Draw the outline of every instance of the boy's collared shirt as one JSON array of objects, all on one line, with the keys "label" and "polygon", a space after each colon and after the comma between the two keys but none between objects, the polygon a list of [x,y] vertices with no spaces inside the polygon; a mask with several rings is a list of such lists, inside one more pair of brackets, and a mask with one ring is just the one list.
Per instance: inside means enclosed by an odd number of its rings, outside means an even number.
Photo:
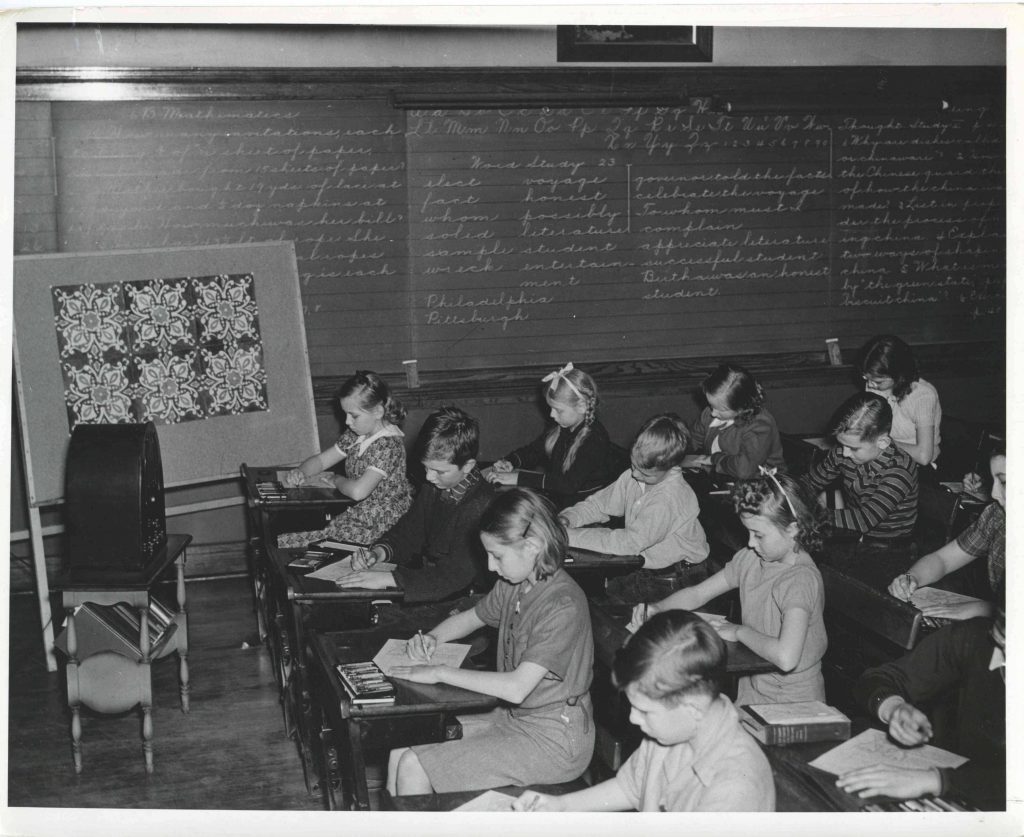
[{"label": "boy's collared shirt", "polygon": [[757,743],[741,726],[736,708],[725,696],[719,695],[709,707],[696,735],[689,741],[667,746],[647,737],[617,773],[617,780],[628,798],[639,811],[775,811],[775,787],[770,765]]},{"label": "boy's collared shirt", "polygon": [[[698,520],[699,504],[692,489],[679,472],[670,473],[658,484],[650,486],[633,479],[631,471],[627,469],[614,483],[561,513],[569,523],[569,546],[617,555],[643,555],[645,569],[661,569],[681,561],[696,564],[706,560],[709,550],[705,533]],[[606,523],[611,517],[624,517],[624,529],[580,528],[595,523]]]},{"label": "boy's collared shirt", "polygon": [[481,472],[479,468],[475,467],[458,483],[449,489],[440,492],[440,499],[444,502],[454,504],[460,503],[468,491],[474,486],[479,483],[482,478]]}]

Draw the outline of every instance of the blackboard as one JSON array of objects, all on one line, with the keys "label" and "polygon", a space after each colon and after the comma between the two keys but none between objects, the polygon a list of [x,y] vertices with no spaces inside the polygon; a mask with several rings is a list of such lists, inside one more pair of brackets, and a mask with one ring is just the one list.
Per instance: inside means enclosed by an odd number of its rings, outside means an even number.
[{"label": "blackboard", "polygon": [[1001,104],[987,92],[946,102],[924,82],[918,99],[931,107],[880,110],[792,105],[770,113],[724,113],[708,98],[693,98],[687,107],[496,107],[399,109],[385,98],[21,103],[18,113],[17,251],[79,250],[291,240],[295,243],[312,375],[340,377],[359,366],[397,372],[403,359],[417,358],[425,371],[557,363],[819,351],[828,336],[852,347],[878,331],[895,331],[913,344],[1003,340],[1005,292],[1005,121]]},{"label": "blackboard", "polygon": [[[254,331],[259,337],[255,352],[259,371],[247,370],[263,387],[248,392],[250,404],[204,405],[200,412],[189,391],[203,388],[204,371],[230,385],[239,383],[238,368],[199,366],[201,334],[183,334],[174,341],[183,351],[166,350],[155,354],[185,358],[188,369],[176,363],[165,376],[150,381],[153,394],[159,396],[165,417],[156,421],[165,485],[172,486],[236,477],[240,463],[257,452],[271,462],[297,462],[318,448],[313,399],[298,295],[294,253],[290,242],[16,257],[14,267],[15,365],[22,434],[28,466],[29,503],[35,506],[52,505],[64,496],[65,459],[72,428],[68,392],[75,388],[91,402],[88,406],[111,404],[120,386],[108,376],[116,361],[107,350],[94,357],[88,367],[89,378],[82,387],[68,388],[64,372],[74,353],[63,352],[54,290],[87,287],[110,290],[126,283],[149,283],[186,277],[240,276],[251,293]],[[97,302],[83,318],[79,336],[133,321]],[[102,337],[108,345],[130,343],[129,326],[118,335],[107,329]],[[125,375],[130,374],[135,357],[124,363]],[[123,420],[99,416],[106,423]]]}]

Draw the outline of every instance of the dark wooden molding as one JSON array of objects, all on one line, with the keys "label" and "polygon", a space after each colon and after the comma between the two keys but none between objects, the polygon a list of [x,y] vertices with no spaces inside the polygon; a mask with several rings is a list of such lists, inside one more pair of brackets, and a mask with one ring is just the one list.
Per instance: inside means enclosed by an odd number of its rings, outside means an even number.
[{"label": "dark wooden molding", "polygon": [[22,101],[78,100],[83,101],[121,100],[390,98],[407,91],[428,102],[431,94],[454,101],[508,100],[542,106],[545,98],[561,106],[578,105],[621,104],[623,97],[638,96],[637,102],[713,97],[738,104],[760,101],[766,96],[781,102],[845,98],[879,105],[907,100],[922,91],[940,90],[954,105],[958,94],[990,95],[995,106],[1005,99],[1006,68],[1002,66],[784,67],[691,67],[637,68],[623,66],[518,68],[473,67],[461,68],[245,68],[223,67],[184,68],[70,67],[23,67],[16,70],[16,98]]}]

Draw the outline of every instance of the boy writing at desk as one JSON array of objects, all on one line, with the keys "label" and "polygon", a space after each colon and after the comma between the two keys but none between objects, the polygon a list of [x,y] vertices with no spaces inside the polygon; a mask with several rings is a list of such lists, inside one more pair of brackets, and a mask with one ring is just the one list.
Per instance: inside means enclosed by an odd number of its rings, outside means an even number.
[{"label": "boy writing at desk", "polygon": [[918,465],[908,454],[892,442],[889,435],[893,412],[885,399],[873,393],[859,393],[846,401],[839,409],[833,431],[837,444],[822,459],[812,462],[803,482],[818,493],[839,478],[844,507],[831,510],[832,523],[837,535],[858,536],[861,543],[878,547],[902,547],[910,545],[917,518],[918,490]]},{"label": "boy writing at desk", "polygon": [[[614,483],[560,513],[559,518],[566,526],[570,546],[617,555],[640,555],[644,557],[644,568],[625,576],[608,580],[607,592],[611,600],[629,604],[661,598],[679,589],[702,581],[706,576],[705,563],[709,550],[705,533],[698,519],[700,508],[695,494],[682,475],[680,465],[686,453],[689,433],[681,418],[674,414],[662,414],[649,419],[639,431],[631,451],[631,467],[620,475]],[[583,527],[624,515],[624,528]]]},{"label": "boy writing at desk", "polygon": [[[477,585],[482,591],[491,585],[486,573],[486,557],[478,536],[479,519],[498,490],[482,477],[476,461],[479,444],[479,428],[476,420],[458,408],[448,407],[432,413],[425,421],[417,439],[417,447],[427,480],[418,493],[410,509],[370,548],[357,552],[352,563],[358,571],[337,582],[339,586],[379,589],[400,584],[405,593],[405,602],[410,604],[451,600]],[[399,565],[392,573],[368,570],[378,562],[392,562]]]}]

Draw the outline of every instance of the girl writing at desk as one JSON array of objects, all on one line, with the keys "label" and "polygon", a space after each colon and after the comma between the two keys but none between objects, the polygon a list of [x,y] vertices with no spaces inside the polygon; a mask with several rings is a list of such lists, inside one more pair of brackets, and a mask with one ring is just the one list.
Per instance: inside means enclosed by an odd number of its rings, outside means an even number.
[{"label": "girl writing at desk", "polygon": [[734,507],[749,535],[748,547],[740,550],[722,570],[696,586],[685,588],[654,604],[636,606],[630,626],[634,630],[651,614],[673,609],[697,610],[708,601],[733,589],[739,590],[743,624],[737,625],[725,622],[714,626],[726,641],[739,641],[776,665],[781,671],[740,677],[736,704],[776,703],[826,699],[820,661],[828,644],[823,621],[824,590],[822,578],[809,552],[820,547],[822,520],[816,504],[804,497],[796,481],[765,468],[759,478],[738,482],[731,493]]},{"label": "girl writing at desk", "polygon": [[392,676],[423,683],[444,683],[499,697],[506,705],[486,714],[461,716],[462,740],[394,750],[390,753],[387,786],[392,795],[423,794],[536,783],[562,783],[579,777],[589,765],[593,750],[594,730],[589,692],[593,665],[593,643],[589,610],[584,593],[562,567],[567,546],[566,533],[556,519],[551,503],[528,489],[515,488],[497,497],[481,517],[480,538],[487,552],[489,568],[500,576],[492,591],[473,608],[450,617],[428,632],[410,639],[407,651],[414,659],[428,661],[437,643],[457,640],[486,625],[498,628],[497,671],[483,671],[428,664],[392,669]]},{"label": "girl writing at desk", "polygon": [[286,485],[297,486],[344,460],[346,476],[332,476],[332,482],[338,491],[357,502],[335,517],[325,529],[278,535],[278,547],[301,547],[326,537],[363,544],[371,543],[391,527],[411,506],[411,490],[406,474],[406,457],[402,431],[399,426],[405,415],[404,409],[391,395],[387,383],[373,372],[359,371],[344,383],[339,394],[341,408],[345,416],[346,430],[333,445],[303,461],[299,467],[289,472],[284,479]]},{"label": "girl writing at desk", "polygon": [[560,509],[577,502],[596,490],[613,482],[628,464],[626,454],[611,442],[607,431],[597,417],[598,395],[596,384],[591,376],[569,364],[545,376],[542,381],[547,385],[545,396],[554,425],[530,444],[512,451],[484,472],[485,478],[494,483],[541,489],[550,496]]},{"label": "girl writing at desk", "polygon": [[975,522],[956,538],[934,552],[924,555],[913,564],[907,572],[894,578],[888,587],[889,594],[908,602],[919,587],[930,585],[981,557],[987,558],[987,578],[992,595],[988,599],[962,603],[925,607],[921,610],[926,616],[959,619],[967,619],[978,616],[990,616],[994,613],[993,594],[1003,583],[1005,575],[1005,541],[1006,457],[1003,448],[998,446],[991,456],[990,465],[993,481],[991,494],[993,502],[987,506]]}]

